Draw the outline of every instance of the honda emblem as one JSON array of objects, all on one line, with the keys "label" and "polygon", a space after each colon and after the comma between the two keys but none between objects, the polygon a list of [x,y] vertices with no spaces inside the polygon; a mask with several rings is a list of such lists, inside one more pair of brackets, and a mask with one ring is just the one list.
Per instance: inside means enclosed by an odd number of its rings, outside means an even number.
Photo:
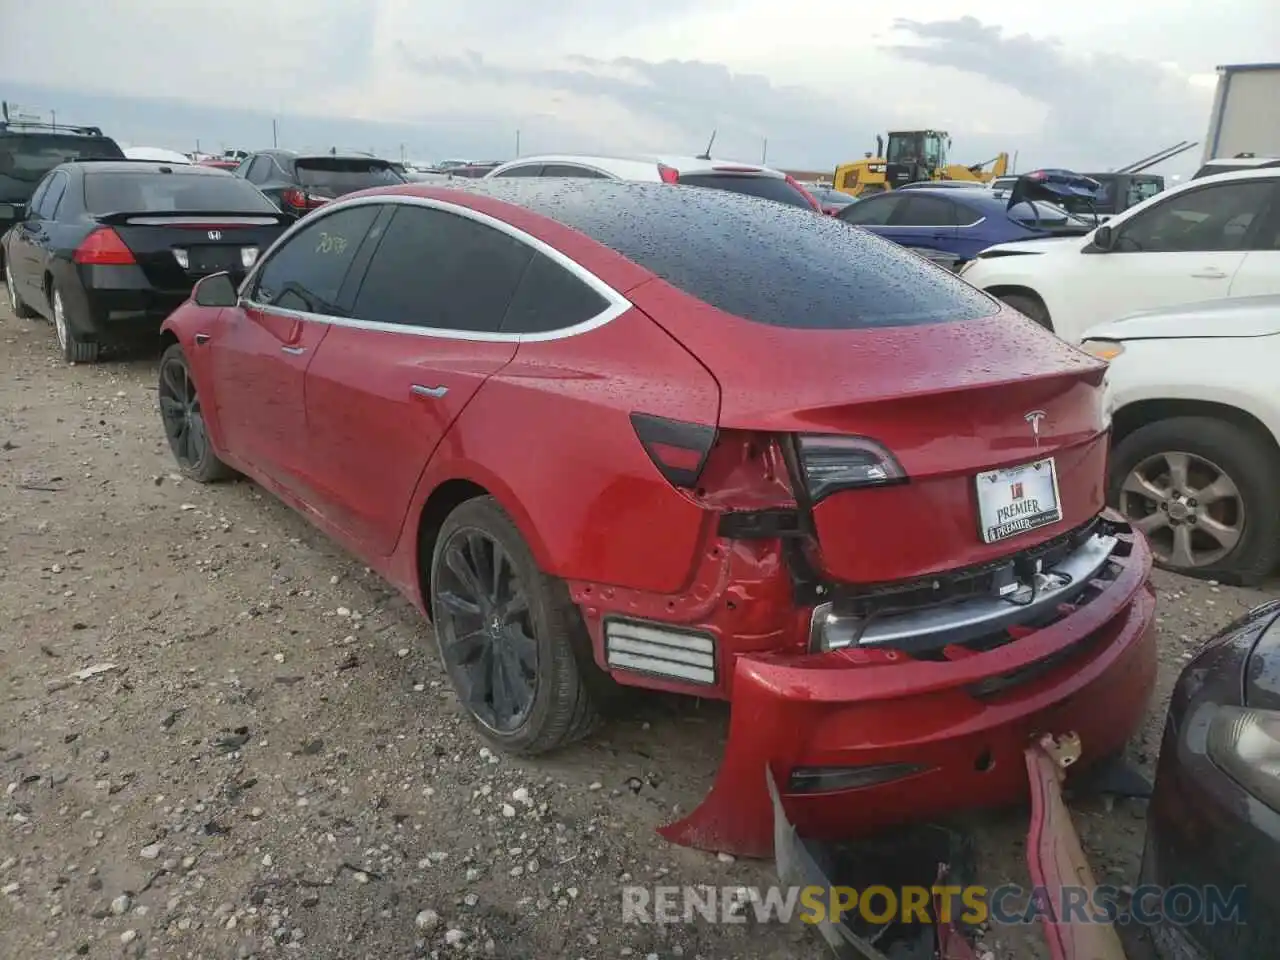
[{"label": "honda emblem", "polygon": [[221,231],[215,230],[210,230],[207,234],[209,240],[214,241],[219,241],[222,239],[222,235]]}]

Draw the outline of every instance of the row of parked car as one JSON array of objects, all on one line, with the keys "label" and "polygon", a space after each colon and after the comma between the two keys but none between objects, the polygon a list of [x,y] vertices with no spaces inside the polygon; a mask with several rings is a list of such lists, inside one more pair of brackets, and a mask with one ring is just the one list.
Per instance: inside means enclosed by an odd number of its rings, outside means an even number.
[{"label": "row of parked car", "polygon": [[[1070,289],[992,280],[1001,264],[1111,262],[1116,286],[1129,271],[1198,270],[1176,244],[1235,245],[1227,291],[1275,228],[1277,175],[1258,172],[1214,178],[1160,195],[1086,234],[982,251],[959,276],[844,220],[791,178],[762,166],[699,158],[522,157],[479,178],[414,183],[374,158],[264,151],[244,157],[234,174],[203,166],[88,156],[71,163],[8,162],[0,135],[0,174],[31,187],[3,237],[6,287],[15,313],[50,317],[67,360],[91,360],[109,337],[160,333],[159,419],[180,470],[201,483],[248,476],[292,506],[389,580],[427,617],[459,703],[482,735],[508,752],[536,755],[589,735],[609,682],[734,701],[725,761],[707,801],[663,833],[679,844],[768,856],[783,822],[805,837],[849,836],[1026,796],[1028,737],[1044,732],[1080,734],[1083,765],[1119,754],[1145,713],[1156,675],[1152,557],[1179,568],[1201,532],[1238,539],[1196,569],[1262,574],[1274,552],[1256,480],[1276,446],[1231,394],[1137,397],[1138,374],[1183,336],[1264,346],[1274,308],[1183,307],[1172,316],[1129,319],[1096,301],[1097,330],[1070,331]],[[1280,834],[1240,804],[1271,805],[1276,737],[1269,672],[1274,615],[1236,624],[1213,668],[1222,684],[1183,696],[1216,714],[1207,749],[1174,718],[1161,761],[1168,815],[1152,821],[1150,883],[1239,881],[1248,864],[1205,854],[1206,818],[1269,851]],[[1239,936],[1189,927],[1179,934],[1238,957]],[[1176,813],[1187,776],[1197,783],[1196,817]],[[1231,428],[1253,438],[1252,460],[1234,461]],[[1247,185],[1253,208],[1217,192]],[[1266,929],[1250,931],[1268,956],[1276,941]],[[1106,470],[1146,449],[1138,469]],[[1154,512],[1128,505],[1127,494],[1146,496]]]}]

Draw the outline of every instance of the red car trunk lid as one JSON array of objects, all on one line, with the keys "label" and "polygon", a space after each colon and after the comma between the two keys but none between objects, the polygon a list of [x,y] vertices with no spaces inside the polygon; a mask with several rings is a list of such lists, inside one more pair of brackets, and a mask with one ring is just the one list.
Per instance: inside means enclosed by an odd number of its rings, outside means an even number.
[{"label": "red car trunk lid", "polygon": [[[1086,522],[1103,508],[1106,434],[1099,389],[1105,367],[1036,327],[1012,310],[992,308],[992,316],[972,320],[857,329],[805,329],[776,326],[732,317],[664,284],[647,284],[629,293],[634,303],[655,318],[707,365],[722,387],[721,427],[810,435],[843,435],[869,438],[891,452],[906,473],[906,483],[832,493],[812,506],[822,566],[830,576],[848,582],[868,583],[906,579],[977,564],[1033,546]],[[985,543],[979,505],[977,474],[1050,459],[1055,469],[1061,520]],[[1016,484],[1017,476],[989,482]]]}]

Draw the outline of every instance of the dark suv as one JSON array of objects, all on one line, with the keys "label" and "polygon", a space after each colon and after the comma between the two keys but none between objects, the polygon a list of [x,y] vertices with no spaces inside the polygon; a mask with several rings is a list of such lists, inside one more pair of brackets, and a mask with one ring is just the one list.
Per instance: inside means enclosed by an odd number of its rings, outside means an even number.
[{"label": "dark suv", "polygon": [[274,149],[259,152],[246,157],[235,170],[235,175],[246,179],[256,186],[285,212],[300,216],[317,207],[346,194],[369,188],[408,182],[407,178],[396,171],[389,161],[366,155],[337,153],[306,154]]},{"label": "dark suv", "polygon": [[104,159],[124,159],[125,155],[117,143],[96,127],[8,120],[0,121],[0,236],[15,223],[23,219],[26,207],[36,186],[51,169],[71,159],[97,158]]}]

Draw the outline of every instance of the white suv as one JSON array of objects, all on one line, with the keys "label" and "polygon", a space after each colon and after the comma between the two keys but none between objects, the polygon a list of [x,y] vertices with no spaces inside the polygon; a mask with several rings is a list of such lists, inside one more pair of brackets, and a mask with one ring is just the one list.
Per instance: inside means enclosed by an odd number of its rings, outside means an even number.
[{"label": "white suv", "polygon": [[502,164],[487,174],[484,178],[535,177],[601,178],[630,181],[677,184],[727,190],[821,211],[820,205],[795,179],[781,171],[760,165],[693,157],[657,156],[615,157],[578,155],[539,155],[519,158]]},{"label": "white suv", "polygon": [[984,250],[960,272],[966,281],[996,296],[1070,342],[1078,342],[1085,328],[1142,311],[1207,300],[1280,293],[1280,168],[1263,168],[1194,180],[1166,190],[1122,212],[1084,237],[1050,238],[1002,244]]}]

